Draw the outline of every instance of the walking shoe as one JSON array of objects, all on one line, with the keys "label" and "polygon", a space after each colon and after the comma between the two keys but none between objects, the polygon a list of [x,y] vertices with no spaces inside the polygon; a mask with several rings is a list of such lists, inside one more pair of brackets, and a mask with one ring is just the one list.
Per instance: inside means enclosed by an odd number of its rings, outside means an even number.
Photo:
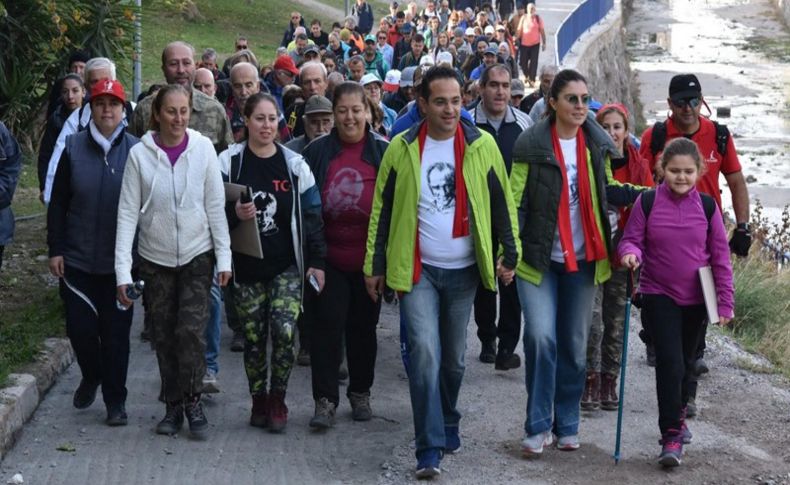
[{"label": "walking shoe", "polygon": [[581,402],[581,409],[590,411],[598,409],[600,406],[600,373],[596,371],[587,371],[586,380]]},{"label": "walking shoe", "polygon": [[481,351],[479,355],[479,360],[484,363],[490,364],[495,363],[496,357],[496,346],[494,341],[481,341]]},{"label": "walking shoe", "polygon": [[709,368],[706,363],[704,359],[700,357],[695,361],[694,366],[694,373],[698,376],[709,372]]},{"label": "walking shoe", "polygon": [[252,407],[250,419],[250,425],[255,427],[266,428],[268,425],[268,400],[267,396],[264,392],[263,394],[252,394]]},{"label": "walking shoe", "polygon": [[547,431],[533,435],[529,435],[524,438],[522,442],[522,453],[524,457],[532,457],[541,455],[545,446],[550,446],[553,442],[553,435],[550,429]]},{"label": "walking shoe", "polygon": [[567,435],[569,436],[558,437],[557,445],[557,449],[563,451],[574,451],[579,449],[580,445],[578,435]]},{"label": "walking shoe", "polygon": [[300,347],[296,360],[297,365],[302,366],[311,366],[311,357],[308,349],[304,347]]},{"label": "walking shoe", "polygon": [[185,400],[184,413],[188,422],[191,435],[196,438],[202,438],[207,430],[208,428],[208,422],[203,409],[200,393],[190,396]]},{"label": "walking shoe", "polygon": [[687,403],[686,407],[686,418],[692,418],[696,416],[697,414],[697,408],[695,398],[695,396],[690,396]]},{"label": "walking shoe", "polygon": [[106,424],[113,427],[118,426],[123,426],[127,425],[128,421],[128,417],[126,412],[124,403],[118,403],[120,404],[108,405],[107,408],[107,413]]},{"label": "walking shoe", "polygon": [[687,407],[684,406],[681,411],[681,433],[683,444],[691,444],[693,437],[692,433],[686,424],[685,420],[687,413]]},{"label": "walking shoe", "polygon": [[441,450],[437,448],[431,448],[416,452],[418,461],[415,475],[417,479],[431,479],[440,475],[441,472],[440,467],[441,458],[442,458]]},{"label": "walking shoe", "polygon": [[370,393],[368,392],[363,393],[349,392],[348,396],[352,409],[352,419],[356,421],[369,421],[372,417],[372,410],[370,404]]},{"label": "walking shoe", "polygon": [[244,334],[240,331],[236,331],[233,335],[230,346],[230,350],[234,352],[241,352],[244,350],[245,340]]},{"label": "walking shoe", "polygon": [[669,429],[662,435],[662,439],[658,442],[662,445],[662,450],[658,462],[665,467],[675,467],[681,464],[682,451],[683,445],[681,432],[674,429]]},{"label": "walking shoe", "polygon": [[166,416],[157,424],[156,431],[157,434],[169,435],[173,435],[179,432],[183,424],[184,416],[184,408],[181,401],[171,402],[166,403]]},{"label": "walking shoe", "polygon": [[336,409],[336,405],[330,401],[325,396],[315,401],[315,412],[313,418],[310,420],[309,427],[321,430],[331,428],[334,424]]},{"label": "walking shoe", "polygon": [[519,355],[515,353],[498,352],[495,361],[495,370],[506,370],[515,369],[519,368],[521,364],[521,360]]},{"label": "walking shoe", "polygon": [[459,430],[458,426],[445,426],[445,447],[444,452],[448,454],[453,454],[458,453],[461,449],[461,442],[459,434]]},{"label": "walking shoe", "polygon": [[73,406],[78,409],[85,409],[91,406],[95,400],[100,381],[91,382],[85,379],[82,379],[73,396]]},{"label": "walking shoe", "polygon": [[656,360],[655,349],[653,345],[651,344],[646,344],[646,359],[647,365],[651,367],[655,367],[656,365]]},{"label": "walking shoe", "polygon": [[268,405],[268,413],[269,431],[273,433],[280,433],[284,432],[287,422],[288,409],[284,401],[285,397],[285,391],[272,391],[269,396]]},{"label": "walking shoe", "polygon": [[217,375],[216,372],[208,368],[202,380],[203,388],[203,392],[208,393],[219,393],[220,391],[218,385]]},{"label": "walking shoe", "polygon": [[617,393],[617,377],[618,376],[606,373],[601,373],[600,405],[602,410],[615,411],[618,409],[619,400]]}]

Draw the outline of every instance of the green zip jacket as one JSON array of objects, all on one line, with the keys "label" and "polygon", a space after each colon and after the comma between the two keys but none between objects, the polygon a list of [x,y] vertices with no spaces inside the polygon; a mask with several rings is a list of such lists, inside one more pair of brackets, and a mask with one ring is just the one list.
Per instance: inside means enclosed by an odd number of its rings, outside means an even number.
[{"label": "green zip jacket", "polygon": [[[415,249],[421,181],[421,165],[418,133],[421,125],[417,124],[408,131],[398,135],[393,139],[385,153],[379,169],[369,225],[364,272],[367,276],[386,275],[386,285],[397,291],[410,291],[413,285]],[[473,237],[476,260],[484,287],[493,291],[497,288],[494,263],[496,250],[493,246],[492,231],[503,246],[503,266],[515,269],[519,256],[519,247],[515,239],[517,224],[516,213],[504,162],[494,139],[465,120],[461,120],[466,143],[463,172],[468,195],[470,220],[470,232]]]}]

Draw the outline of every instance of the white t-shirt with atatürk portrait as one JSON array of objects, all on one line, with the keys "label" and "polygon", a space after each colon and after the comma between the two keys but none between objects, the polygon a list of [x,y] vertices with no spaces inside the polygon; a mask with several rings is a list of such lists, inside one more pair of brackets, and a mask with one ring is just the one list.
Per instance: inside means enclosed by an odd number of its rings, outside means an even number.
[{"label": "white t-shirt with atat\u00fcrk portrait", "polygon": [[453,238],[453,227],[456,207],[455,188],[455,165],[454,138],[438,141],[426,136],[421,163],[421,190],[418,209],[419,242],[422,263],[445,269],[460,269],[476,264],[472,236]]}]

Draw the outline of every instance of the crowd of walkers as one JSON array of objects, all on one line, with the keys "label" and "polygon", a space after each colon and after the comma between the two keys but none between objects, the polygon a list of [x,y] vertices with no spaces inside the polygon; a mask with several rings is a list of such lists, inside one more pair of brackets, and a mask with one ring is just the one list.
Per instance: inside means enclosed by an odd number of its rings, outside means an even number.
[{"label": "crowd of walkers", "polygon": [[[662,466],[677,466],[692,435],[685,419],[694,415],[698,376],[707,370],[703,359],[708,319],[698,269],[712,268],[720,325],[735,316],[730,252],[746,257],[750,244],[748,196],[732,137],[726,128],[701,115],[705,103],[699,79],[693,74],[676,75],[668,85],[669,118],[647,129],[640,142],[632,133],[633,119],[621,100],[595,100],[582,73],[537,62],[547,40],[534,2],[491,5],[468,0],[397,4],[376,24],[371,4],[357,0],[351,15],[327,31],[293,11],[272,64],[261,65],[244,35],[236,38],[235,51],[220,68],[214,48],[197,54],[189,44],[174,41],[162,49],[162,80],[134,103],[116,78],[114,61],[77,52],[69,60],[70,73],[58,80],[38,158],[41,199],[46,203],[50,272],[60,280],[67,330],[83,377],[72,401],[78,410],[91,406],[101,386],[109,426],[126,425],[126,379],[136,283],[143,280],[144,338],[150,340],[158,360],[165,413],[155,432],[177,434],[186,422],[193,436],[205,436],[208,425],[201,395],[219,390],[217,357],[222,313],[233,331],[232,350],[242,351],[251,399],[250,425],[281,433],[287,427],[287,386],[294,362],[312,367],[313,430],[332,428],[340,401],[339,382],[348,379],[347,395],[354,420],[370,420],[381,300],[399,301],[402,350],[412,404],[418,479],[438,476],[443,456],[461,451],[461,414],[456,406],[464,374],[467,327],[472,312],[481,344],[479,360],[505,372],[522,366],[516,347],[522,338],[527,397],[522,452],[537,457],[555,440],[560,451],[579,449],[581,409],[616,410],[627,283],[638,274],[644,338],[656,376]],[[9,207],[19,171],[19,146],[0,122],[0,261],[14,223]],[[721,213],[719,174],[728,180],[737,225],[729,242]],[[256,228],[252,252],[236,235],[251,225]]]}]

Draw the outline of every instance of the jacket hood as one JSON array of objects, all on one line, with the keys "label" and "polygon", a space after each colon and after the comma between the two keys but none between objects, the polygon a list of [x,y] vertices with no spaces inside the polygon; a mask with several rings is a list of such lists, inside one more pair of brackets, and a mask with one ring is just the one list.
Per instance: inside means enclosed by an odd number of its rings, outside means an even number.
[{"label": "jacket hood", "polygon": [[[158,154],[160,154],[166,157],[165,151],[157,145],[153,137],[155,130],[148,130],[141,139],[144,146]],[[197,144],[198,140],[202,135],[198,132],[188,127],[186,131],[188,138],[187,146],[185,150],[185,153],[191,150]]]}]

